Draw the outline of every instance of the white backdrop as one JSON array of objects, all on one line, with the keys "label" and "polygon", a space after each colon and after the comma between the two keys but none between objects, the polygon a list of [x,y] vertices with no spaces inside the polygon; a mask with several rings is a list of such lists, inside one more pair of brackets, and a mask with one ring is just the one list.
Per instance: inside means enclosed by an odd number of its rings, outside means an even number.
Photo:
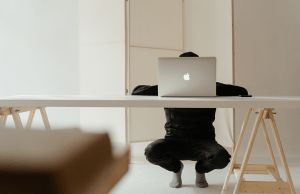
[{"label": "white backdrop", "polygon": [[[300,47],[300,1],[296,0],[282,1],[284,0],[242,0],[244,1],[235,0],[235,19],[234,23],[235,37],[235,54],[236,58],[235,67],[235,74],[236,84],[244,86],[248,89],[250,94],[263,96],[267,95],[290,96],[300,96],[300,79],[299,75],[300,69],[300,57],[299,53]],[[300,155],[299,149],[300,145],[299,137],[300,135],[300,110],[296,109],[276,109],[275,119],[286,156]],[[253,155],[269,156],[263,133],[260,126],[253,148]],[[237,128],[236,133],[239,134],[241,125],[246,114],[247,110],[243,109],[236,109],[236,124]],[[266,122],[272,147],[276,149],[276,145],[272,133],[269,121]],[[244,139],[249,139],[251,127],[250,125],[244,136]],[[239,153],[244,153],[247,144],[244,142]],[[249,121],[253,127],[254,119],[254,115]],[[278,151],[274,151],[274,155],[278,155]]]},{"label": "white backdrop", "polygon": [[[80,92],[81,95],[125,95],[125,0],[79,0],[79,52]],[[95,132],[108,131],[112,142],[125,143],[125,108],[80,108],[80,125],[83,131]]]},{"label": "white backdrop", "polygon": [[[127,4],[129,11],[127,22],[129,22],[129,27],[127,31],[129,35],[128,43],[129,61],[128,89],[130,94],[137,85],[157,85],[157,57],[178,57],[183,51],[182,16],[182,0],[128,0]],[[153,140],[164,137],[165,132],[164,127],[166,120],[164,110],[163,108],[129,108],[129,129],[131,133],[130,140],[132,142],[140,142]]]},{"label": "white backdrop", "polygon": [[[125,95],[125,0],[81,0],[77,1],[69,0],[0,0],[0,81],[1,85],[0,96],[15,95]],[[75,127],[81,127],[83,131],[98,132],[108,131],[113,142],[125,143],[125,108],[46,108],[52,129]],[[43,123],[38,110],[31,128],[36,129],[44,129]],[[27,121],[28,113],[21,113],[23,124]],[[7,126],[14,126],[12,118],[8,117]]]},{"label": "white backdrop", "polygon": [[[79,95],[79,89],[78,35],[78,5],[77,1],[65,0],[49,0],[45,1],[33,0],[0,0],[0,96],[13,95]],[[46,108],[51,126],[54,129],[79,126],[79,108]],[[44,128],[42,120],[38,110],[32,123],[32,128],[40,129]],[[20,113],[23,124],[27,121],[28,113]],[[10,115],[7,122],[7,126],[15,126]]]},{"label": "white backdrop", "polygon": [[[217,81],[229,84],[232,84],[232,47],[231,4],[231,0],[187,0],[183,1],[179,0],[155,0],[151,1],[145,0],[129,0],[129,31],[130,35],[129,40],[129,70],[129,90],[131,94],[134,87],[141,84],[150,85],[157,85],[157,57],[164,56],[173,56],[178,57],[182,52],[192,51],[196,53],[200,56],[217,56]],[[154,109],[130,108],[130,123],[129,128],[131,132],[131,142],[149,141],[164,137],[165,132],[164,125],[166,121],[163,109]],[[217,140],[222,146],[233,147],[233,109],[217,109],[216,118],[214,125],[216,129]]]},{"label": "white backdrop", "polygon": [[[200,57],[213,56],[217,57],[217,81],[227,84],[233,84],[232,51],[232,31],[231,0],[183,0],[183,8],[184,52],[192,51],[199,55]],[[216,112],[216,119],[214,123],[216,134],[216,140],[222,145],[228,147],[233,147],[233,109],[218,108]]]}]

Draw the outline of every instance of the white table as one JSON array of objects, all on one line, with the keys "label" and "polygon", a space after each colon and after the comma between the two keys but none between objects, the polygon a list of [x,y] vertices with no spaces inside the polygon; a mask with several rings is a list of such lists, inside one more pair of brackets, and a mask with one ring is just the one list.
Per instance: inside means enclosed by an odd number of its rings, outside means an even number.
[{"label": "white table", "polygon": [[182,97],[169,97],[147,96],[131,96],[127,95],[111,96],[94,96],[72,95],[67,95],[65,96],[14,96],[0,97],[0,107],[5,106],[14,107],[12,106],[23,107],[149,107],[153,108],[154,107],[199,108],[257,108],[261,107],[268,108],[268,107],[275,108],[300,108],[300,96],[295,96],[283,97],[279,96],[247,97],[188,97],[190,98]]},{"label": "white table", "polygon": [[[234,194],[241,193],[291,193],[295,194],[295,191],[281,143],[273,115],[274,108],[300,108],[300,96],[277,96],[235,97],[168,97],[146,96],[130,96],[122,95],[120,96],[18,96],[0,97],[0,107],[151,107],[186,108],[249,108],[247,115],[243,124],[239,139],[232,158],[229,171],[225,181],[222,193],[224,194],[231,174],[235,174],[237,178],[237,183],[235,187]],[[263,127],[264,133],[273,164],[267,165],[255,165],[247,164],[260,123]],[[236,158],[245,130],[251,112],[258,112],[246,152],[242,164],[236,164]],[[286,183],[280,177],[265,125],[264,120],[269,118],[277,146],[287,179]],[[269,174],[276,182],[258,181],[245,181],[244,174]]]}]

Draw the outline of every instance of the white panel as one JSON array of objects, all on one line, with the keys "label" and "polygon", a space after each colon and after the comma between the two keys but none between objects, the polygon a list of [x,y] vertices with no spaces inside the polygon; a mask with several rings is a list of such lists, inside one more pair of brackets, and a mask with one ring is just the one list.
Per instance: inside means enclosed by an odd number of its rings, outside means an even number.
[{"label": "white panel", "polygon": [[[245,86],[251,95],[300,96],[300,76],[299,78],[300,66],[299,64],[300,58],[299,52],[300,48],[300,10],[300,1],[296,0],[283,1],[277,0],[245,0],[243,1],[234,1],[235,5],[235,18],[234,22],[235,38],[235,76],[236,84]],[[300,110],[292,109],[275,109],[276,114],[275,118],[284,150],[287,156],[293,154],[300,155],[299,149],[300,145],[299,137],[300,133],[299,127],[300,125]],[[253,150],[253,154],[268,154],[268,150],[264,140],[263,134],[260,130],[256,139]],[[236,114],[236,126],[240,128],[247,111],[246,109],[237,109]],[[275,145],[268,120],[266,123],[270,135],[271,144]],[[254,115],[249,121],[249,130],[253,127]],[[242,153],[245,150],[247,145],[244,143],[241,148]],[[246,131],[245,136],[250,135],[250,132]],[[239,129],[236,133],[239,134]]]},{"label": "white panel", "polygon": [[233,109],[231,108],[217,108],[215,121],[213,124],[215,128],[216,138],[217,142],[222,145],[226,147],[233,147]]},{"label": "white panel", "polygon": [[130,8],[130,46],[138,46],[145,47],[158,48],[171,49],[182,50],[183,46],[182,33],[182,0],[129,0]]},{"label": "white panel", "polygon": [[[130,52],[130,95],[134,88],[138,85],[157,85],[157,57],[177,57],[183,52],[179,51],[139,48],[131,47]],[[165,133],[164,126],[166,121],[164,112],[163,108],[130,108],[130,120],[131,142],[147,141],[154,140],[159,138],[163,138]]]},{"label": "white panel", "polygon": [[[125,0],[79,0],[79,24],[80,80],[80,95],[125,95]],[[125,108],[81,108],[80,122],[82,130],[86,131],[99,132],[106,131],[110,134],[112,142],[125,143]]]},{"label": "white panel", "polygon": [[82,45],[80,48],[80,90],[82,95],[123,95],[125,92],[125,48],[124,44],[112,44],[104,45],[101,44],[93,46],[85,45],[87,46]]},{"label": "white panel", "polygon": [[[232,84],[232,31],[231,4],[231,0],[184,0],[183,8],[184,12],[183,16],[184,30],[184,51],[191,51],[199,55],[200,57],[213,56],[217,57],[217,81],[228,84]],[[216,114],[216,119],[214,123],[217,141],[222,145],[228,147],[232,147],[233,143],[233,109],[222,109],[218,108]]]},{"label": "white panel", "polygon": [[[124,44],[110,44],[108,45],[98,45],[92,46],[88,45],[80,47],[80,89],[81,95],[125,95],[125,48]],[[109,130],[109,134],[111,135],[112,141],[125,143],[125,108],[81,108],[81,128],[86,131],[100,132],[103,130]]]},{"label": "white panel", "polygon": [[231,0],[200,0],[184,0],[184,12],[183,16],[184,20],[184,51],[192,51],[201,56],[213,56],[217,57],[217,81],[229,84],[232,84],[232,35]]},{"label": "white panel", "polygon": [[[8,1],[0,1],[0,70],[1,74],[0,79],[1,87],[0,92],[0,96],[13,95],[79,95],[79,73],[78,50],[78,5],[77,1],[61,0],[46,1],[26,0],[10,0]],[[79,125],[79,108],[47,108],[48,117],[52,129],[56,129],[64,127],[74,127]],[[41,129],[45,129],[39,111],[36,111],[36,115],[33,121],[32,128]],[[26,113],[20,113],[24,125],[29,117]],[[14,123],[10,115],[7,122],[7,127],[14,127]]]},{"label": "white panel", "polygon": [[157,85],[157,61],[158,57],[179,57],[180,54],[182,54],[182,51],[177,51],[167,50],[157,49],[141,48],[131,47],[130,50],[130,91],[132,91],[133,90],[135,86],[144,84],[149,85]]},{"label": "white panel", "polygon": [[80,108],[80,113],[81,119],[80,117],[81,130],[85,132],[99,133],[103,132],[107,132],[110,136],[111,141],[115,143],[125,143],[125,108]]},{"label": "white panel", "polygon": [[160,138],[164,138],[164,136],[166,133],[164,127],[166,120],[164,110],[163,108],[129,108],[130,116],[130,140],[132,143],[135,142],[152,141]]},{"label": "white panel", "polygon": [[125,5],[124,0],[79,0],[79,21],[80,29],[79,40],[80,44],[88,44],[111,43],[117,43],[124,42],[125,34],[125,29],[124,22],[125,18],[124,14],[125,10]]}]

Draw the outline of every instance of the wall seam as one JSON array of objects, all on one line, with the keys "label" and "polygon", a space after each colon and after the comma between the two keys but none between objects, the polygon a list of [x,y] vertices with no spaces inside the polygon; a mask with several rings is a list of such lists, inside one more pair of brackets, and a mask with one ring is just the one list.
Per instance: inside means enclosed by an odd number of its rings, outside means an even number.
[{"label": "wall seam", "polygon": [[173,49],[163,48],[149,47],[138,46],[130,45],[130,47],[140,48],[153,49],[166,50],[178,51],[182,51],[182,49]]}]

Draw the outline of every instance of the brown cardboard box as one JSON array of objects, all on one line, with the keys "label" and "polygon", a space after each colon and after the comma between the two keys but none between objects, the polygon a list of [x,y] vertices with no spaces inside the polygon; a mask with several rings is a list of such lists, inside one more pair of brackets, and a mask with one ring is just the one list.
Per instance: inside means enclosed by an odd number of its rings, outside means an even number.
[{"label": "brown cardboard box", "polygon": [[82,133],[78,131],[62,130],[45,131],[33,130],[27,130],[5,129],[0,131],[0,193],[19,194],[23,193],[40,194],[48,194],[52,193],[59,194],[93,194],[91,193],[104,194],[108,192],[128,170],[129,158],[129,150],[126,148],[119,154],[117,158],[112,155],[112,148],[109,137],[107,133],[100,134]]}]

